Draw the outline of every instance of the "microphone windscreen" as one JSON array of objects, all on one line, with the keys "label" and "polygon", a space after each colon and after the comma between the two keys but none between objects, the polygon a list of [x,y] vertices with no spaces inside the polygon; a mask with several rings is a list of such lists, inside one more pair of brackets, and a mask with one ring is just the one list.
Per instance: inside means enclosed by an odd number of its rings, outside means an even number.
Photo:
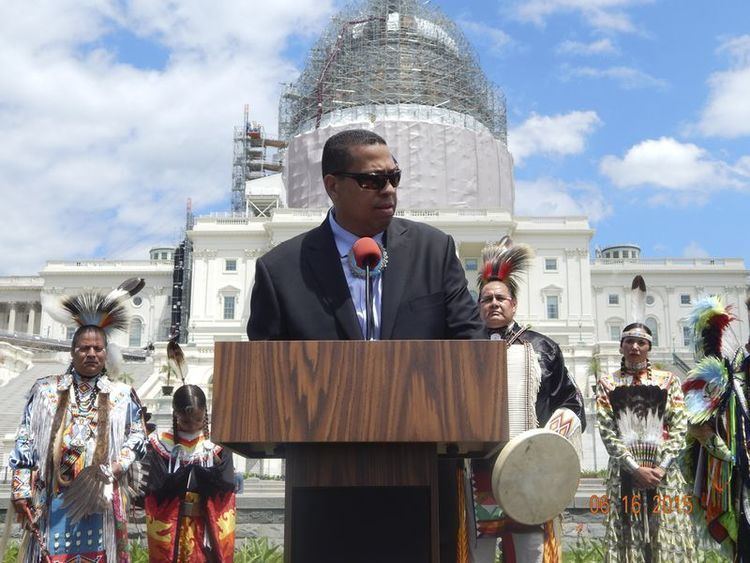
[{"label": "microphone windscreen", "polygon": [[356,264],[361,268],[368,266],[371,268],[375,268],[382,258],[382,254],[379,246],[374,239],[367,237],[362,237],[355,242],[352,248]]},{"label": "microphone windscreen", "polygon": [[494,341],[498,341],[502,340],[502,338],[500,334],[495,332],[490,335],[490,340]]}]

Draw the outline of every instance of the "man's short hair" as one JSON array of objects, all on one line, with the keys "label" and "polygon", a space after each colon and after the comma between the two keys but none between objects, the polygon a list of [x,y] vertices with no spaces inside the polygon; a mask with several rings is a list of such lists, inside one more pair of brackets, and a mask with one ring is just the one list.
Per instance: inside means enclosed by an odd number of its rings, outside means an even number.
[{"label": "man's short hair", "polygon": [[349,150],[353,146],[376,145],[378,144],[387,145],[386,141],[379,135],[371,131],[362,129],[353,129],[339,132],[330,137],[326,142],[323,149],[322,158],[322,174],[325,178],[326,175],[342,172],[347,172],[352,160]]}]

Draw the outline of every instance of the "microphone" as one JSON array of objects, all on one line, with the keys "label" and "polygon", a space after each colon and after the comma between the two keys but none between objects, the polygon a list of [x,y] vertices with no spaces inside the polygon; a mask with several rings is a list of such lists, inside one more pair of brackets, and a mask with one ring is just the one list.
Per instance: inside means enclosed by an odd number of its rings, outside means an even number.
[{"label": "microphone", "polygon": [[371,273],[371,269],[377,267],[382,258],[382,252],[375,240],[369,237],[362,237],[354,243],[352,250],[356,264],[361,268],[365,270],[365,302],[366,307],[365,340],[374,340],[373,296]]},{"label": "microphone", "polygon": [[352,248],[356,264],[361,268],[366,269],[368,266],[370,269],[375,268],[382,258],[382,253],[378,245],[375,240],[369,237],[362,237],[355,242]]}]

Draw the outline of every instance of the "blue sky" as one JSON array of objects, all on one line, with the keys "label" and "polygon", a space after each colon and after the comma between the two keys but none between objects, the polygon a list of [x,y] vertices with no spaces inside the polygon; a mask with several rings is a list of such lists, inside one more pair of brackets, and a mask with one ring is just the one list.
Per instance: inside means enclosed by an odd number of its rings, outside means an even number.
[{"label": "blue sky", "polygon": [[[594,112],[596,118],[581,136],[585,147],[573,153],[538,150],[520,161],[515,170],[520,206],[539,212],[538,205],[524,203],[526,188],[546,179],[550,186],[572,195],[589,214],[596,229],[595,246],[630,241],[640,244],[646,256],[693,256],[704,255],[743,257],[750,264],[750,248],[743,239],[741,226],[750,210],[750,107],[750,41],[747,24],[750,19],[750,5],[746,2],[592,2],[556,1],[525,2],[526,14],[510,3],[466,3],[445,1],[440,4],[447,14],[462,22],[482,22],[482,27],[464,24],[468,37],[480,53],[482,67],[507,95],[511,151],[531,116],[564,116],[576,112]],[[712,122],[710,116],[722,108],[730,112],[726,123]],[[579,9],[575,6],[604,6],[603,11]],[[745,123],[733,129],[732,119]]]},{"label": "blue sky", "polygon": [[[6,221],[0,240],[5,259],[0,273],[34,275],[48,259],[97,258],[144,258],[148,247],[178,240],[188,196],[199,213],[228,210],[231,182],[232,128],[241,121],[243,104],[250,103],[251,116],[275,131],[280,83],[294,80],[311,45],[341,3],[325,0],[277,0],[272,2],[228,0],[214,5],[195,0],[153,2],[112,0],[64,1],[30,4],[11,0],[0,4],[0,181]],[[704,256],[741,257],[750,265],[750,246],[744,243],[745,218],[750,208],[750,2],[727,0],[720,3],[643,0],[544,0],[463,2],[444,0],[431,2],[459,23],[477,52],[484,72],[506,93],[510,144],[515,160],[518,214],[587,214],[596,231],[593,246],[630,241],[641,245],[645,256]]]}]

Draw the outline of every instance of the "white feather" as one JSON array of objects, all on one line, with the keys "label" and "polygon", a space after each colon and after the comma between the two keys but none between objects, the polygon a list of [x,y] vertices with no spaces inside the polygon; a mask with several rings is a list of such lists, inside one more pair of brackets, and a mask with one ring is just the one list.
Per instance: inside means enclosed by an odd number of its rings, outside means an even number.
[{"label": "white feather", "polygon": [[631,286],[631,322],[644,323],[646,318],[646,296],[645,283],[640,275],[635,277]]},{"label": "white feather", "polygon": [[58,297],[42,292],[41,297],[42,309],[55,320],[66,326],[75,326],[76,323],[71,313],[63,307],[61,305]]},{"label": "white feather", "polygon": [[122,371],[124,360],[121,349],[117,344],[109,342],[107,346],[107,354],[106,367],[111,379],[117,379]]}]

